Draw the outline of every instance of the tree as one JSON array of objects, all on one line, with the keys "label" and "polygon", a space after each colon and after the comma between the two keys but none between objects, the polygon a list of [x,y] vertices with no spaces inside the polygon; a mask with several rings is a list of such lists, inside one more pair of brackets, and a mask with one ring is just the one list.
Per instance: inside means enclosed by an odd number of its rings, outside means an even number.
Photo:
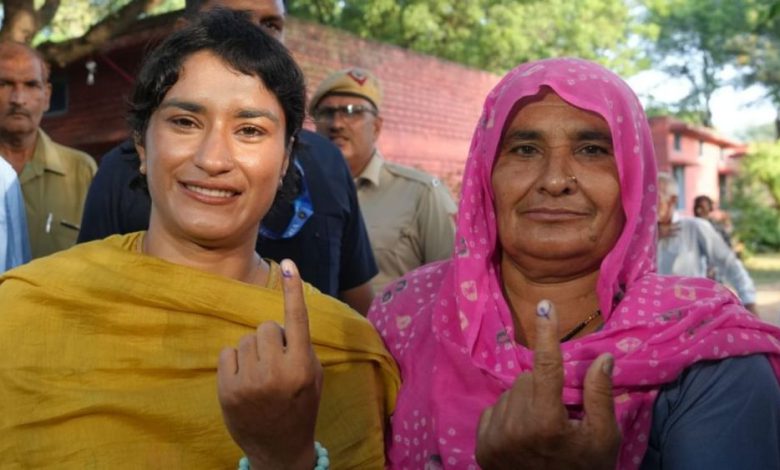
[{"label": "tree", "polygon": [[662,102],[656,99],[652,96],[646,97],[646,102],[644,106],[644,111],[648,118],[654,117],[671,116],[686,123],[694,125],[701,125],[701,116],[699,112],[677,106],[673,104]]},{"label": "tree", "polygon": [[751,251],[775,251],[780,250],[780,143],[765,143],[754,145],[743,159],[740,174],[737,181],[735,197],[732,206],[735,211],[735,219],[737,232],[740,238]]},{"label": "tree", "polygon": [[379,0],[370,1],[318,0],[289,0],[288,5],[292,15],[350,31],[360,36],[391,43],[479,68],[501,73],[525,61],[554,56],[571,55],[595,60],[623,74],[630,74],[646,65],[638,48],[630,45],[626,38],[638,32],[641,27],[634,21],[624,0],[520,0],[509,2],[501,0]]},{"label": "tree", "polygon": [[745,174],[750,175],[753,180],[765,186],[771,198],[772,203],[771,206],[776,210],[780,210],[780,143],[760,143],[754,145],[742,162],[741,169]]},{"label": "tree", "polygon": [[697,113],[700,118],[700,123],[706,126],[712,126],[711,100],[715,91],[728,83],[723,71],[730,65],[738,65],[735,59],[739,51],[736,41],[742,35],[752,30],[758,18],[759,0],[645,0],[645,21],[657,27],[655,40],[650,46],[650,52],[656,64],[669,75],[686,79],[690,85],[690,92],[677,106],[677,110]]},{"label": "tree", "polygon": [[6,39],[10,39],[29,43],[42,25],[48,25],[54,17],[60,5],[60,0],[46,0],[39,9],[35,10],[33,0],[4,0],[3,5],[4,12],[2,24],[0,28],[0,38]]},{"label": "tree", "polygon": [[775,119],[775,137],[780,139],[780,0],[765,6],[763,11],[759,11],[758,19],[753,30],[739,36],[735,41],[737,48],[737,63],[744,68],[741,77],[741,84],[746,87],[758,84],[764,87],[766,91],[766,96],[773,104],[778,113]]},{"label": "tree", "polygon": [[141,16],[169,11],[183,6],[183,0],[86,0],[62,2],[58,0],[45,0],[41,7],[36,9],[34,0],[3,0],[3,21],[0,30],[0,37],[7,38],[12,37],[14,27],[22,18],[32,18],[33,33],[25,38],[13,37],[28,42],[40,43],[38,48],[47,60],[62,65],[88,55],[109,39],[128,30]]}]

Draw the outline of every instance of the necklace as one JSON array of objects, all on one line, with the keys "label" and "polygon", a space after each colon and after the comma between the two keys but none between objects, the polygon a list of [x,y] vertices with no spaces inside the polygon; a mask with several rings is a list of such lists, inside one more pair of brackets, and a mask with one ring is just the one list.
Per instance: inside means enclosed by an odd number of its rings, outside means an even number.
[{"label": "necklace", "polygon": [[588,324],[601,315],[600,309],[598,309],[584,320],[577,325],[560,339],[560,342],[565,342],[571,339],[584,329]]}]

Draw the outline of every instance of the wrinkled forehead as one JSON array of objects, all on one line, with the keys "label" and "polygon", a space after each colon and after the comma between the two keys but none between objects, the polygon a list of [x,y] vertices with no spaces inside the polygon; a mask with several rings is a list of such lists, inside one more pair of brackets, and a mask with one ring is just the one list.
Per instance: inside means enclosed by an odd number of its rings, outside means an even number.
[{"label": "wrinkled forehead", "polygon": [[39,56],[23,47],[7,43],[0,45],[0,75],[5,79],[10,79],[24,81],[33,80],[46,81],[47,72],[46,66]]},{"label": "wrinkled forehead", "polygon": [[641,127],[646,125],[643,111],[634,93],[622,79],[602,66],[579,59],[549,59],[521,65],[507,74],[488,96],[485,105],[482,124],[486,139],[494,154],[498,147],[502,132],[507,123],[524,104],[540,99],[546,93],[554,93],[569,105],[599,116],[607,122],[615,147],[615,153],[619,167],[623,158],[644,158],[636,152],[629,152],[639,141]]},{"label": "wrinkled forehead", "polygon": [[[510,111],[504,125],[504,133],[511,124],[519,119],[521,114],[528,115],[531,110],[541,110],[533,114],[546,121],[552,121],[553,124],[565,124],[566,117],[575,116],[579,117],[586,116],[591,122],[598,121],[600,126],[607,126],[606,120],[598,113],[579,107],[574,104],[567,101],[555,92],[556,91],[548,86],[543,85],[536,94],[524,97],[515,102],[513,109]],[[603,131],[609,134],[610,130],[606,127]],[[543,119],[545,118],[555,118],[553,119]]]}]

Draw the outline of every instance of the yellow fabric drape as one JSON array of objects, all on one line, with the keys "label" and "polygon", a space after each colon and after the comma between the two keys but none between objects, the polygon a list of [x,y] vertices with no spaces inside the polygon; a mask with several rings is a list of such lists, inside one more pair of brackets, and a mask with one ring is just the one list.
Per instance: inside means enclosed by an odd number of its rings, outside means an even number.
[{"label": "yellow fabric drape", "polygon": [[[278,266],[274,266],[268,288],[257,287],[174,264],[133,251],[138,232],[78,246],[8,272],[0,280],[0,464],[4,468],[173,468],[234,469],[241,454],[223,425],[216,392],[216,367],[219,351],[225,346],[235,346],[242,335],[253,332],[258,324],[271,319],[283,325],[283,299],[278,280]],[[334,468],[382,468],[384,463],[384,425],[393,407],[399,382],[396,366],[370,323],[339,302],[306,285],[305,290],[313,345],[326,373],[315,435],[330,451]]]}]

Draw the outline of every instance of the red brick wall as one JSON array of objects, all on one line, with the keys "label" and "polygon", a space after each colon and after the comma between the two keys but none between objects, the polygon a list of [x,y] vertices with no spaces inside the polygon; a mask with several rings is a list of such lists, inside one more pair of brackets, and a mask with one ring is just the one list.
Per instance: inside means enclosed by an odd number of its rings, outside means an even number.
[{"label": "red brick wall", "polygon": [[[345,32],[290,18],[284,39],[305,72],[310,93],[332,71],[355,65],[369,69],[377,75],[384,87],[384,102],[381,112],[385,119],[378,146],[388,159],[426,170],[442,178],[453,188],[459,183],[474,127],[479,117],[483,99],[500,77],[495,75],[393,46],[360,39]],[[149,38],[169,30],[171,25],[162,25],[137,40],[120,39],[93,57],[99,63],[94,86],[87,86],[85,60],[70,64],[65,70],[69,80],[69,108],[66,114],[46,118],[42,126],[59,142],[85,150],[97,158],[128,134],[124,119],[126,98],[132,85],[110,64],[114,64],[131,76],[135,74]]]},{"label": "red brick wall", "polygon": [[360,39],[341,31],[302,21],[293,21],[285,40],[304,70],[310,92],[331,72],[350,66],[360,66],[370,70],[377,76],[383,85],[384,101],[381,112],[385,123],[377,146],[388,159],[423,169],[440,177],[453,188],[459,183],[475,125],[480,116],[483,99],[501,77],[443,60],[411,52],[398,47]]}]

